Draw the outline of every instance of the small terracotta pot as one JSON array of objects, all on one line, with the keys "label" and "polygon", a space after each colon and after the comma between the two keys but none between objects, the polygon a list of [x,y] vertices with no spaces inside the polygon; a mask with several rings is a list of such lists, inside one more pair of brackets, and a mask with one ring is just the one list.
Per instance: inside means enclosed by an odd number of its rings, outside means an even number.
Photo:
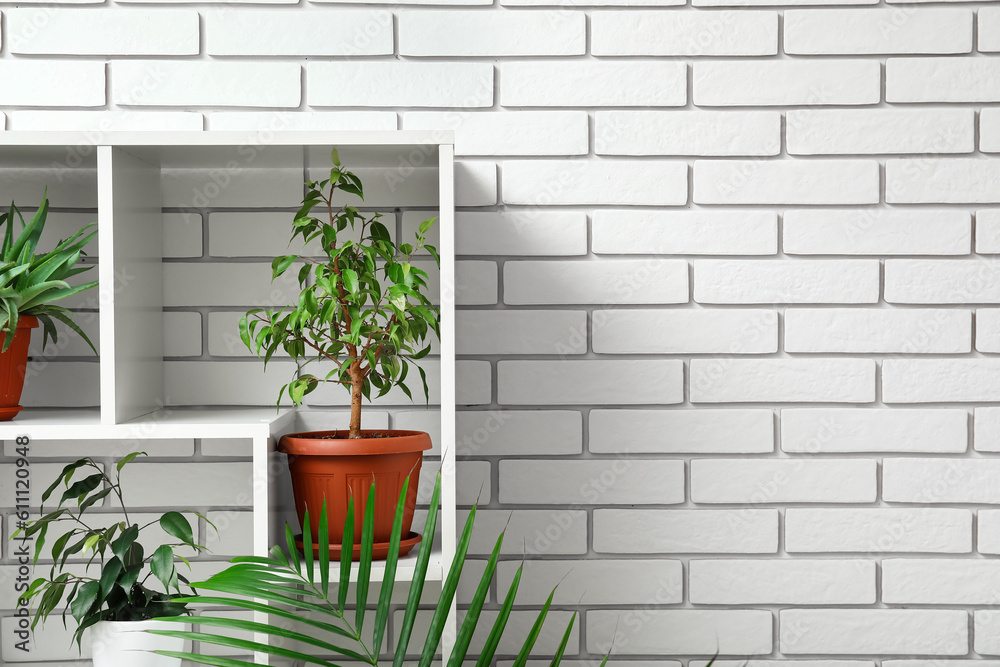
[{"label": "small terracotta pot", "polygon": [[[19,404],[24,384],[31,330],[38,327],[38,321],[36,317],[28,315],[21,315],[18,320],[17,328],[11,345],[6,352],[0,353],[0,421],[11,421],[23,408]],[[0,350],[5,341],[7,335],[0,332]]]},{"label": "small terracotta pot", "polygon": [[415,508],[423,451],[431,448],[431,437],[425,432],[393,430],[382,431],[364,430],[360,439],[348,439],[345,431],[308,432],[285,435],[279,441],[278,450],[288,454],[297,514],[302,525],[308,507],[313,540],[318,535],[319,519],[324,498],[327,502],[328,528],[331,544],[339,545],[343,540],[343,533],[349,499],[354,498],[354,544],[360,541],[366,502],[370,487],[375,483],[374,541],[376,545],[390,542],[397,501],[405,479],[409,476],[410,480],[406,495],[402,531],[404,537],[409,535]]}]

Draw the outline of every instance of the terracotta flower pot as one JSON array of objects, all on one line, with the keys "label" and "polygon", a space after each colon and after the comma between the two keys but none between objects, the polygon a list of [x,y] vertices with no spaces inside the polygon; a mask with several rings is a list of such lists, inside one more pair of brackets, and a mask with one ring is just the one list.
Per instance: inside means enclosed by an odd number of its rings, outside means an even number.
[{"label": "terracotta flower pot", "polygon": [[[355,498],[354,545],[360,541],[365,506],[371,485],[375,484],[374,540],[377,552],[390,541],[396,506],[404,480],[409,476],[402,530],[403,540],[409,537],[415,506],[423,451],[431,448],[430,436],[425,432],[393,430],[382,431],[364,430],[360,439],[348,439],[345,431],[308,432],[285,435],[279,441],[278,450],[288,454],[297,514],[302,526],[307,507],[310,514],[310,527],[314,541],[318,534],[319,518],[325,497],[327,505],[330,545],[341,544],[349,499]],[[403,556],[416,542],[400,549]]]},{"label": "terracotta flower pot", "polygon": [[[13,419],[17,413],[23,409],[19,404],[24,384],[31,330],[38,327],[38,321],[36,317],[28,315],[21,315],[18,320],[18,324],[12,344],[6,352],[0,353],[0,421],[8,421]],[[7,335],[0,332],[0,350],[5,341]]]}]

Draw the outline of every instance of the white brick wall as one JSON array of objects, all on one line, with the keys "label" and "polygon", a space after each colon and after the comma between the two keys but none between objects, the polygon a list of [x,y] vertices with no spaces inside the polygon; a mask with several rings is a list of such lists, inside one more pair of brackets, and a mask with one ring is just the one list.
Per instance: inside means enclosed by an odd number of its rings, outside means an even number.
[{"label": "white brick wall", "polygon": [[[1000,10],[985,0],[582,0],[405,0],[398,2],[243,0],[234,1],[4,2],[0,28],[0,130],[80,130],[88,142],[110,130],[454,130],[457,155],[458,442],[460,503],[483,500],[471,551],[480,569],[498,531],[508,527],[499,583],[508,582],[524,551],[530,555],[517,611],[519,628],[558,581],[559,614],[579,606],[586,612],[566,659],[572,667],[597,664],[617,627],[615,667],[702,667],[719,650],[722,666],[815,667],[949,667],[1000,654],[994,557],[1000,548],[1000,263]],[[276,359],[266,373],[240,349],[233,326],[242,306],[287,301],[292,286],[268,281],[267,257],[284,251],[286,217],[301,197],[301,170],[245,169],[210,194],[211,172],[174,170],[164,173],[167,391],[177,403],[270,406],[289,364]],[[165,479],[188,480],[182,504],[226,526],[219,538],[198,527],[222,557],[246,551],[251,491],[245,441],[150,442],[152,461],[138,466],[129,490],[148,511],[179,503]],[[48,356],[24,396],[27,405],[96,405],[99,368],[75,342]],[[46,182],[66,225],[91,218],[97,201],[92,171],[0,170],[0,198],[36,199]],[[367,205],[386,212],[393,232],[408,236],[436,207],[434,170],[424,168],[394,187],[367,169]],[[365,416],[368,426],[437,429],[434,417],[396,392]],[[36,454],[39,479],[82,452],[113,457],[107,443],[53,443]],[[0,461],[0,541],[11,533],[10,442]],[[26,664],[71,659],[57,623]],[[344,420],[345,395],[326,389],[309,402],[333,413],[309,420]],[[26,661],[10,647],[10,609],[0,608],[0,663]],[[0,586],[8,586],[12,555],[2,548]]]}]

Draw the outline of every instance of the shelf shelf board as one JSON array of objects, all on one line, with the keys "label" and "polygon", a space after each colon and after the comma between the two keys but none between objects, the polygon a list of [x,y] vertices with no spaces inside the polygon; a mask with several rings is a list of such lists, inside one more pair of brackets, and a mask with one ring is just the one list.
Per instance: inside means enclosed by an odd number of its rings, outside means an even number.
[{"label": "shelf shelf board", "polygon": [[101,424],[99,409],[25,409],[13,421],[0,423],[0,441],[21,436],[42,440],[144,439],[189,438],[244,438],[265,437],[277,430],[292,425],[295,411],[283,409],[279,412],[272,408],[234,408],[212,409],[188,408],[165,408],[121,424]]}]

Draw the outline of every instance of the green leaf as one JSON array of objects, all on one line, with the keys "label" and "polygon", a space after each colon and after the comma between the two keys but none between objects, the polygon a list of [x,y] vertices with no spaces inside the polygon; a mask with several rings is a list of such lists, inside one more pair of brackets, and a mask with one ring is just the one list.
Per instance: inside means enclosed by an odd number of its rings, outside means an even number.
[{"label": "green leaf", "polygon": [[172,548],[167,545],[161,545],[155,551],[151,560],[150,567],[153,574],[164,584],[165,588],[169,591],[172,583],[176,578],[176,571],[174,561],[174,554]]},{"label": "green leaf", "polygon": [[284,273],[294,262],[298,257],[294,255],[277,256],[272,262],[272,280],[276,279]]},{"label": "green leaf", "polygon": [[349,496],[347,507],[341,550],[340,578],[338,590],[338,603],[337,607],[340,614],[345,613],[345,608],[352,565],[355,515],[354,498]]},{"label": "green leaf", "polygon": [[353,269],[344,269],[341,276],[346,290],[353,295],[357,293],[359,284],[358,275]]},{"label": "green leaf", "polygon": [[554,597],[555,589],[553,589],[543,607],[540,611],[532,628],[524,642],[520,651],[512,667],[525,667],[529,655],[541,631],[545,619]]},{"label": "green leaf", "polygon": [[82,503],[84,497],[103,483],[104,477],[103,473],[97,473],[75,483],[66,490],[61,497],[60,504],[70,499],[78,499],[78,503]]},{"label": "green leaf", "polygon": [[117,472],[121,472],[122,469],[128,464],[135,460],[139,456],[147,456],[146,452],[132,452],[121,459],[117,464],[116,468]]},{"label": "green leaf", "polygon": [[[574,612],[566,629],[556,653],[549,667],[558,667],[560,665],[573,629],[577,614]],[[711,667],[711,662],[710,664],[705,667]]]},{"label": "green leaf", "polygon": [[411,480],[408,475],[404,480],[397,502],[387,558],[385,564],[382,586],[377,604],[373,642],[374,654],[378,655],[381,650],[387,624],[398,561],[407,492]]},{"label": "green leaf", "polygon": [[421,222],[418,229],[420,236],[426,235],[431,228],[434,224],[438,218],[431,218]]},{"label": "green leaf", "polygon": [[133,524],[124,531],[111,545],[112,551],[123,563],[127,562],[126,555],[138,536],[139,532],[139,525]]},{"label": "green leaf", "polygon": [[476,667],[489,667],[497,650],[512,609],[523,571],[523,563],[518,569],[507,592],[502,606],[481,651]]},{"label": "green leaf", "polygon": [[159,521],[161,528],[168,534],[178,539],[182,542],[190,546],[195,546],[193,531],[189,522],[181,513],[175,511],[171,511],[162,515]]},{"label": "green leaf", "polygon": [[360,546],[360,560],[356,588],[357,598],[355,618],[355,627],[358,632],[362,631],[369,589],[373,554],[374,536],[374,523],[375,487],[373,483],[369,488],[368,497],[363,522]]},{"label": "green leaf", "polygon": [[78,623],[82,622],[84,616],[89,613],[97,600],[100,593],[100,582],[96,581],[86,581],[78,590],[75,598],[70,606],[71,613]]},{"label": "green leaf", "polygon": [[56,479],[46,490],[43,494],[41,499],[42,505],[49,498],[61,482],[65,480],[67,484],[73,473],[77,469],[88,464],[88,459],[84,458],[76,461],[64,467]]}]

